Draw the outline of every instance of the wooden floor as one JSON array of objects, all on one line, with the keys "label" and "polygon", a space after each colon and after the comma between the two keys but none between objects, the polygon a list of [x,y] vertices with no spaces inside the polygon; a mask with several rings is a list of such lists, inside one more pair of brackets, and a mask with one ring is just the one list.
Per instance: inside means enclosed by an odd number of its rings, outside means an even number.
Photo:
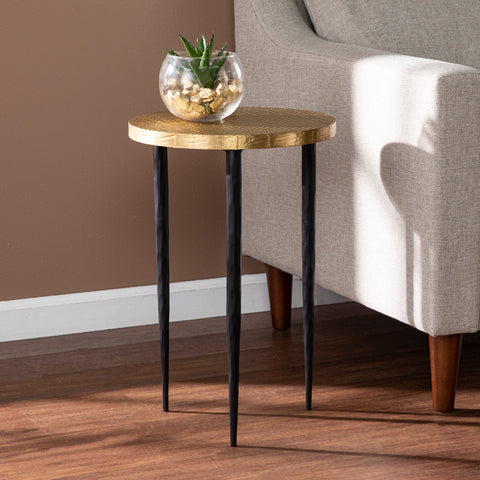
[{"label": "wooden floor", "polygon": [[427,336],[355,304],[317,307],[314,372],[313,411],[304,411],[301,311],[295,311],[290,331],[272,331],[267,314],[245,315],[243,320],[240,389],[239,447],[229,448],[226,340],[223,318],[171,324],[171,413],[162,412],[157,328],[153,326],[0,344],[0,480],[101,479],[216,479],[306,479],[347,480],[426,479],[433,480],[480,479],[480,337],[469,334],[464,342],[456,410],[452,415],[432,413],[429,382]]}]

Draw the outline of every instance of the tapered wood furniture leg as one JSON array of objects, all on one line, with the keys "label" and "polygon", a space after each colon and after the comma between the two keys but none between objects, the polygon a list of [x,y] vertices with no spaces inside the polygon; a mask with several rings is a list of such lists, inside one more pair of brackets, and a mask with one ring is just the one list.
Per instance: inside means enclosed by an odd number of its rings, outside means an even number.
[{"label": "tapered wood furniture leg", "polygon": [[288,329],[291,325],[291,310],[292,288],[292,275],[268,264],[265,265],[268,287],[272,325],[273,328],[280,330]]},{"label": "tapered wood furniture leg", "polygon": [[445,413],[451,412],[454,408],[457,381],[462,338],[462,334],[455,334],[445,336],[429,337],[431,372],[431,376],[433,403],[433,410]]}]

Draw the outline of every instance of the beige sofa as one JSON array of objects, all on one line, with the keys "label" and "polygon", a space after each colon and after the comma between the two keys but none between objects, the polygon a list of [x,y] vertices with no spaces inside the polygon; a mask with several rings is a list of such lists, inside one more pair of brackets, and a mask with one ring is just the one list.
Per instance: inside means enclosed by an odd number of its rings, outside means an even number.
[{"label": "beige sofa", "polygon": [[[450,411],[453,406],[462,334],[479,331],[480,305],[480,70],[480,2],[447,0],[397,0],[235,0],[236,46],[246,72],[247,90],[243,105],[278,106],[322,111],[337,117],[337,138],[317,146],[316,246],[316,283],[429,334],[435,410]],[[301,275],[301,190],[299,152],[291,149],[245,152],[243,167],[243,253],[266,263],[269,267],[272,308],[276,308],[278,326],[286,326],[290,274]]]}]

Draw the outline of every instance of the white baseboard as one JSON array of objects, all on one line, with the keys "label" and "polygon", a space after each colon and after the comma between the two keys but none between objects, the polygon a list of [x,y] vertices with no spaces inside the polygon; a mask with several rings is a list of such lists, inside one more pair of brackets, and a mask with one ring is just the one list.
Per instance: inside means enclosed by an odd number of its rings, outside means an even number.
[{"label": "white baseboard", "polygon": [[[0,342],[111,329],[152,324],[157,323],[157,308],[156,285],[146,286],[14,300],[0,302]],[[176,321],[225,316],[226,307],[225,278],[217,278],[203,280],[172,283],[170,287],[170,321]],[[242,275],[242,313],[269,311],[268,293],[265,274]],[[323,304],[344,302],[349,300],[316,286],[315,295],[316,304]],[[295,278],[293,283],[292,306],[296,308],[302,305],[301,282]]]}]

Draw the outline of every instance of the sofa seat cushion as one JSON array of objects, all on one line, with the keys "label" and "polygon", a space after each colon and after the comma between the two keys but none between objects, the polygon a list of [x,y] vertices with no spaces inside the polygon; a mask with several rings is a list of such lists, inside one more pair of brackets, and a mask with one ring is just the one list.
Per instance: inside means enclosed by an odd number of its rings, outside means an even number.
[{"label": "sofa seat cushion", "polygon": [[445,61],[480,68],[480,0],[474,0],[310,0],[304,0],[316,32],[322,38],[335,42],[352,44],[402,54]]}]

